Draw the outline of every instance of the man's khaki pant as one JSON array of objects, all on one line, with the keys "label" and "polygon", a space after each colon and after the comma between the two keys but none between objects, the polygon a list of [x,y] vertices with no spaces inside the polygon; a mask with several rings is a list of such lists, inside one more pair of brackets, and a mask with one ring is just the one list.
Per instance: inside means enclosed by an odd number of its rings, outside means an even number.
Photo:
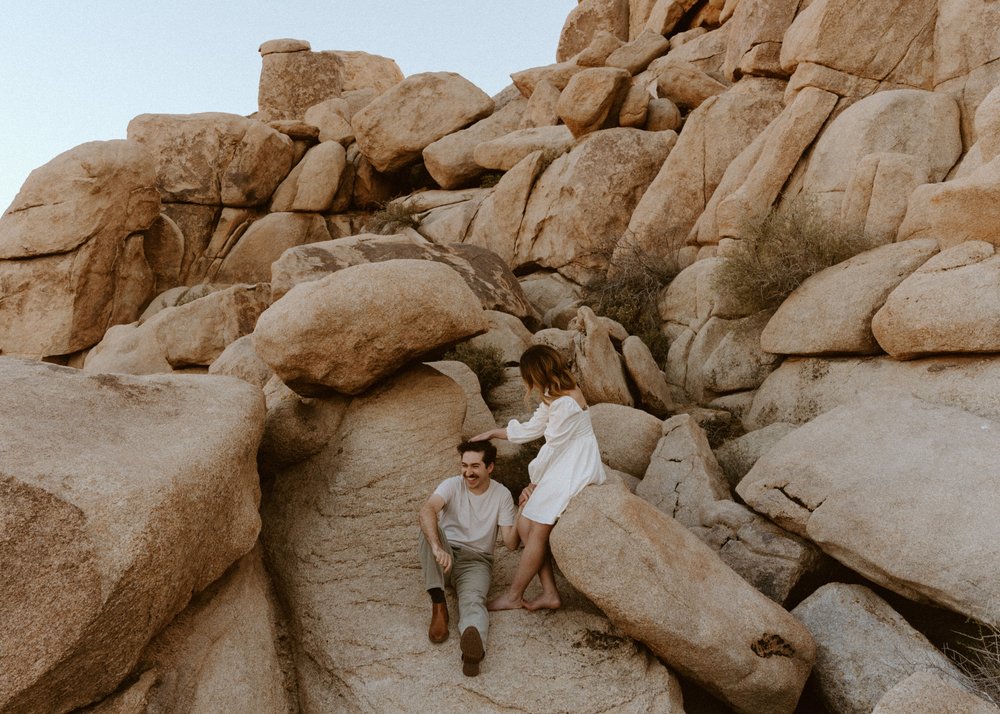
[{"label": "man's khaki pant", "polygon": [[438,535],[443,547],[452,554],[452,568],[446,575],[435,559],[430,546],[421,531],[419,541],[419,552],[424,575],[426,589],[443,588],[447,585],[453,585],[458,599],[459,617],[458,631],[460,635],[469,626],[476,627],[485,645],[488,632],[488,614],[485,603],[491,581],[493,560],[492,556],[462,547],[449,544],[442,530],[439,528]]}]

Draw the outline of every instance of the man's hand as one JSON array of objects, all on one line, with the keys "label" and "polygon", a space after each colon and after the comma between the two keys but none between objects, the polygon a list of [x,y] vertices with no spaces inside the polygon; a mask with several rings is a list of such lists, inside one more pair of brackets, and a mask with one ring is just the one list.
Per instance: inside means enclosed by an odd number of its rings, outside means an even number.
[{"label": "man's hand", "polygon": [[452,562],[452,557],[450,553],[442,547],[434,544],[431,545],[432,552],[437,562],[446,573],[451,570]]},{"label": "man's hand", "polygon": [[536,484],[532,483],[525,487],[521,492],[519,498],[518,507],[523,506],[528,500],[530,496],[536,488]]}]

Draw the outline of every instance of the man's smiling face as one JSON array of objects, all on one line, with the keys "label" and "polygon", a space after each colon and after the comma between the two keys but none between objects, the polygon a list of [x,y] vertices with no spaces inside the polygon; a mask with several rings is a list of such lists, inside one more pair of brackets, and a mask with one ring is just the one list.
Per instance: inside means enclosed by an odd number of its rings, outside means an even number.
[{"label": "man's smiling face", "polygon": [[493,470],[493,464],[486,465],[483,459],[485,454],[473,451],[467,451],[462,454],[461,462],[462,468],[462,475],[470,491],[478,495],[484,493],[489,487],[491,474]]}]

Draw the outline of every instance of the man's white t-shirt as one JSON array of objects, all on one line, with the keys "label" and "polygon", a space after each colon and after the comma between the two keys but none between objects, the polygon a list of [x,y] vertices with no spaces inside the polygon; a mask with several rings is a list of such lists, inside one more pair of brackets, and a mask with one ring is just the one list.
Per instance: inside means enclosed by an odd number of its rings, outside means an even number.
[{"label": "man's white t-shirt", "polygon": [[488,489],[482,494],[478,495],[471,492],[462,476],[454,476],[443,481],[434,492],[445,500],[445,505],[439,513],[439,523],[449,543],[487,554],[493,554],[498,526],[511,526],[515,523],[516,511],[510,491],[503,485],[491,480]]}]

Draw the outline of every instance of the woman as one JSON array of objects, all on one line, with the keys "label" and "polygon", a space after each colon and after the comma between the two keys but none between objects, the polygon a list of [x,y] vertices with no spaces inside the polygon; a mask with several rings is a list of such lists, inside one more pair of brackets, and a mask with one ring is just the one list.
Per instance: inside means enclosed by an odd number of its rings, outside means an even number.
[{"label": "woman", "polygon": [[[542,401],[530,420],[524,424],[512,419],[506,428],[492,430],[474,437],[473,441],[499,438],[522,444],[544,436],[546,442],[528,468],[531,484],[522,491],[519,505],[523,506],[516,525],[525,548],[512,583],[505,594],[488,603],[488,610],[501,610],[525,607],[530,610],[559,608],[561,602],[554,578],[548,542],[550,532],[572,497],[587,485],[604,483],[606,477],[585,399],[561,355],[550,346],[538,345],[525,350],[520,361],[520,372],[528,394],[538,391]],[[526,587],[537,573],[543,590],[537,598],[527,601],[522,600]]]}]

